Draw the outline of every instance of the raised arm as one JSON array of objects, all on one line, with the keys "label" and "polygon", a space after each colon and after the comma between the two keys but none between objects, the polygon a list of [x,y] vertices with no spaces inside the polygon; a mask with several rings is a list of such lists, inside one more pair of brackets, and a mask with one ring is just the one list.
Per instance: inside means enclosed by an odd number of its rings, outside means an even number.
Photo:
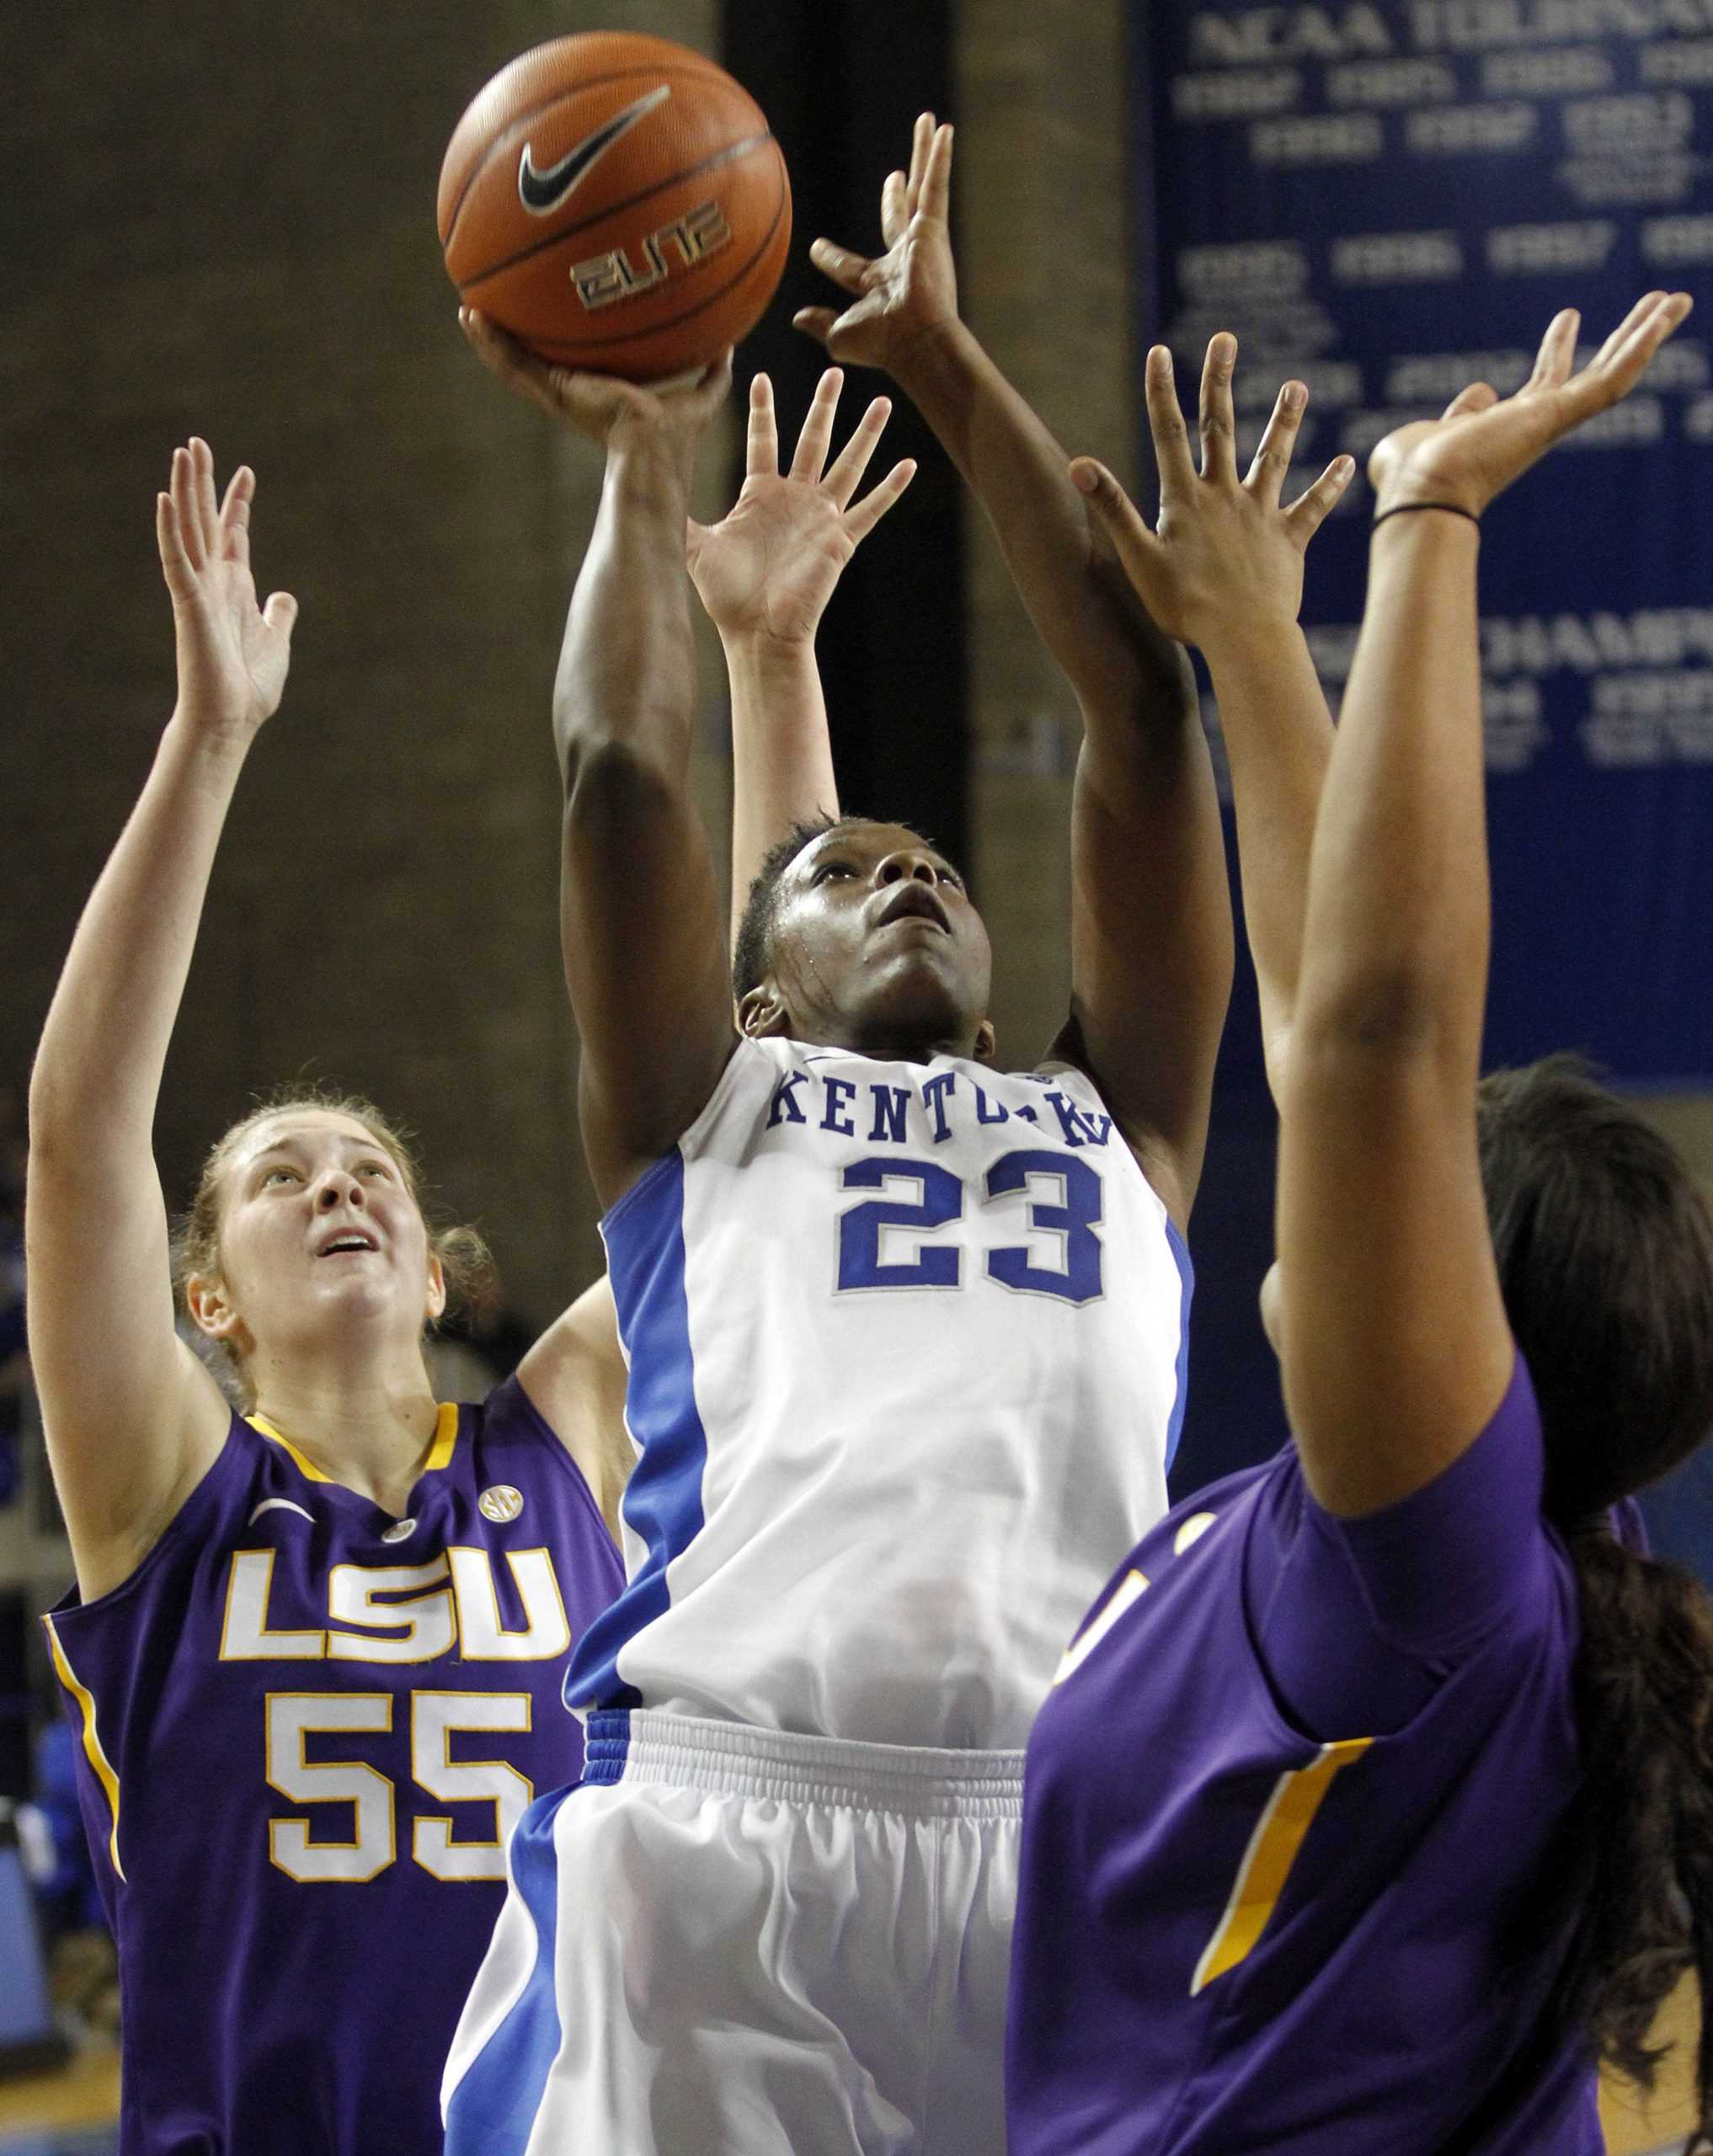
[{"label": "raised arm", "polygon": [[819,618],[856,547],[903,493],[916,469],[911,459],[897,464],[859,503],[853,499],[890,414],[889,399],[873,399],[838,458],[827,464],[843,374],[835,368],[822,376],[787,472],[781,473],[771,382],[762,373],[751,382],[744,483],[732,510],[718,525],[689,526],[687,556],[691,579],[721,637],[731,686],[734,756],[731,932],[734,942],[748,892],[767,851],[797,823],[839,814],[825,708],[814,648]]},{"label": "raised arm", "polygon": [[1237,340],[1224,332],[1209,344],[1200,392],[1201,472],[1195,469],[1165,346],[1148,354],[1145,392],[1161,491],[1156,531],[1150,531],[1107,467],[1084,457],[1070,467],[1152,617],[1169,633],[1203,650],[1215,690],[1230,767],[1246,928],[1257,977],[1264,1050],[1270,1085],[1278,1098],[1297,992],[1310,857],[1318,803],[1332,746],[1332,724],[1299,621],[1306,545],[1354,473],[1353,461],[1341,456],[1288,508],[1280,497],[1308,396],[1300,382],[1284,384],[1246,478],[1237,478],[1231,386]]},{"label": "raised arm", "polygon": [[709,841],[691,795],[688,776],[696,676],[685,558],[689,493],[698,445],[730,383],[729,357],[691,389],[661,398],[611,378],[571,373],[536,360],[483,318],[467,311],[461,319],[480,357],[521,394],[606,448],[606,476],[594,531],[574,590],[554,690],[554,734],[564,786],[561,890],[562,945],[567,982],[581,1041],[579,1107],[584,1146],[598,1198],[610,1208],[652,1161],[670,1151],[711,1097],[735,1044],[719,894]]},{"label": "raised arm", "polygon": [[1288,1406],[1310,1488],[1330,1511],[1359,1515],[1401,1499],[1444,1471],[1481,1431],[1505,1390],[1513,1358],[1483,1202],[1474,1110],[1487,969],[1489,912],[1476,585],[1479,515],[1491,500],[1566,432],[1626,394],[1690,307],[1687,296],[1646,296],[1582,372],[1572,376],[1578,317],[1556,318],[1524,389],[1502,403],[1484,387],[1465,393],[1444,420],[1407,426],[1379,445],[1369,466],[1378,499],[1365,614],[1315,835],[1294,1042],[1283,1085],[1278,1200],[1281,1353]]},{"label": "raised arm", "polygon": [[296,602],[280,592],[259,609],[248,560],[253,475],[241,467],[217,504],[209,447],[196,440],[174,453],[169,492],[157,498],[157,539],[174,620],[179,692],[141,796],[83,912],[45,1024],[30,1085],[26,1227],[30,1353],[51,1459],[83,1597],[106,1592],[133,1571],[220,1450],[229,1410],[205,1369],[175,1335],[166,1209],[151,1149],[156,1104],[219,838],[246,754],[283,693]]},{"label": "raised arm", "polygon": [[844,312],[807,307],[794,318],[841,361],[884,367],[918,406],[983,506],[1032,621],[1075,690],[1086,727],[1073,802],[1073,1009],[1060,1050],[1088,1069],[1180,1224],[1187,1215],[1200,1169],[1214,1063],[1230,985],[1231,932],[1217,799],[1187,656],[1150,621],[1069,472],[1063,450],[959,318],[948,221],[953,132],[924,114],[916,124],[910,171],[889,175],[881,199],[884,254],[872,260],[818,239],[813,259],[851,298]]}]

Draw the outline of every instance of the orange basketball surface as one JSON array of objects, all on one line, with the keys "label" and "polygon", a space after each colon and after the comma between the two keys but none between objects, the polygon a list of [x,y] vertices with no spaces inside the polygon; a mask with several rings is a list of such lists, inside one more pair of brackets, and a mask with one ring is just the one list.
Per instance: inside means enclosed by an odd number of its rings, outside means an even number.
[{"label": "orange basketball surface", "polygon": [[699,369],[752,328],[777,286],[791,237],[791,197],[782,154],[755,102],[722,67],[691,50],[658,37],[598,31],[555,40],[515,59],[481,90],[453,131],[440,173],[436,217],[448,270],[465,304],[478,307],[536,352],[558,364],[648,382]]}]

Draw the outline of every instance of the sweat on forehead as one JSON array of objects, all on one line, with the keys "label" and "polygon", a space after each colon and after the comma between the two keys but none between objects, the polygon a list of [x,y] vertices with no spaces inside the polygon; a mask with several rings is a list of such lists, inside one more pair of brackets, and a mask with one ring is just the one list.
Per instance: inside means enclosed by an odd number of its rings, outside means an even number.
[{"label": "sweat on forehead", "polygon": [[847,816],[835,820],[819,819],[795,825],[769,850],[749,890],[734,951],[733,988],[739,1000],[761,981],[769,963],[768,944],[775,915],[788,883],[794,890],[800,874],[807,874],[821,851],[844,840],[861,846],[871,834],[879,834],[895,846],[910,844],[932,849],[931,842],[909,825]]},{"label": "sweat on forehead", "polygon": [[792,868],[801,867],[821,854],[842,844],[873,851],[878,858],[904,847],[925,850],[938,859],[942,857],[934,842],[908,824],[847,816],[806,841],[792,860]]}]

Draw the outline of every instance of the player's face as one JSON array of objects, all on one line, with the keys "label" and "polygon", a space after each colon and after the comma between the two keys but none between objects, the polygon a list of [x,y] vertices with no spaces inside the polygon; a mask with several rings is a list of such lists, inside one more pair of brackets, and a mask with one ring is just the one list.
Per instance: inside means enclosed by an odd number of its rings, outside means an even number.
[{"label": "player's face", "polygon": [[221,1208],[221,1274],[213,1326],[198,1309],[199,1320],[247,1354],[259,1348],[285,1359],[324,1347],[331,1333],[357,1323],[380,1343],[393,1333],[411,1344],[444,1305],[444,1285],[419,1209],[394,1157],[360,1121],[330,1110],[291,1110],[256,1125],[225,1170]]},{"label": "player's face", "polygon": [[806,846],[782,878],[771,941],[770,992],[783,1023],[751,1023],[750,998],[744,1007],[747,1031],[787,1031],[794,1037],[874,1054],[991,1053],[991,1030],[986,1022],[991,955],[985,930],[958,872],[934,849],[902,826],[858,822],[840,826]]}]

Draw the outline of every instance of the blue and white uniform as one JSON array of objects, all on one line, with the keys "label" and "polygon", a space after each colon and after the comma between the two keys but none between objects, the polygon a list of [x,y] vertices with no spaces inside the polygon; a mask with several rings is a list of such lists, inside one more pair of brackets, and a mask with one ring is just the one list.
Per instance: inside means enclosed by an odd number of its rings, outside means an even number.
[{"label": "blue and white uniform", "polygon": [[776,1039],[742,1043],[697,1123],[615,1206],[603,1226],[630,1377],[627,1419],[641,1454],[625,1503],[627,1588],[576,1647],[566,1698],[588,1717],[590,1766],[581,1789],[535,1806],[513,1844],[513,1888],[448,2064],[448,2148],[456,2156],[599,2144],[606,2151],[970,2151],[1001,2147],[1001,2043],[1020,1801],[1021,1747],[1081,1611],[1121,1556],[1165,1510],[1165,1474],[1182,1417],[1190,1270],[1184,1246],[1086,1077],[1065,1066],[1010,1076],[959,1058],[899,1064]]}]

